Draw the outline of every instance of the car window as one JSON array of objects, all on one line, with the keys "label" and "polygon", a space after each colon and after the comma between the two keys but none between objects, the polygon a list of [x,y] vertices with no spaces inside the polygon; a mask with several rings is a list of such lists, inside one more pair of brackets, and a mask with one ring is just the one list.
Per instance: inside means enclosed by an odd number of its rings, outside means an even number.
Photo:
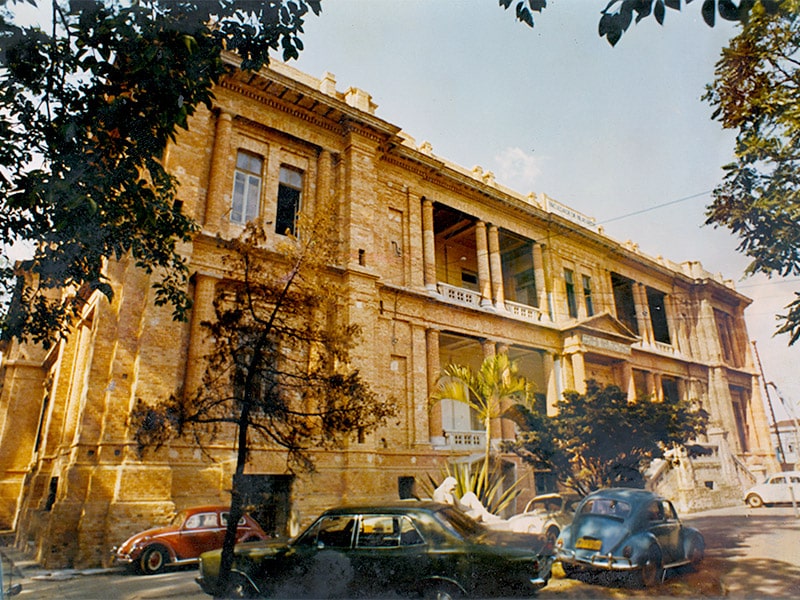
[{"label": "car window", "polygon": [[790,479],[791,483],[796,484],[796,483],[800,483],[800,477],[795,476],[791,476]]},{"label": "car window", "polygon": [[663,515],[666,520],[671,521],[677,520],[677,514],[675,510],[673,505],[668,501],[663,501]]},{"label": "car window", "polygon": [[647,510],[647,517],[648,521],[654,522],[663,521],[665,516],[664,513],[664,507],[662,503],[657,501],[653,501],[648,505]]},{"label": "car window", "polygon": [[351,515],[333,516],[327,517],[321,520],[317,534],[317,544],[323,544],[325,548],[348,548],[351,546],[355,517]]},{"label": "car window", "polygon": [[400,543],[400,536],[399,525],[396,518],[391,516],[364,516],[362,517],[357,539],[357,546],[362,547],[397,547]]},{"label": "car window", "polygon": [[631,509],[630,504],[626,502],[608,498],[596,498],[586,502],[581,509],[581,514],[590,514],[603,515],[622,519],[626,518],[630,515]]},{"label": "car window", "polygon": [[185,528],[189,529],[206,528],[213,528],[217,526],[217,513],[199,513],[191,516],[186,520]]},{"label": "car window", "polygon": [[410,546],[424,544],[424,540],[419,532],[410,518],[406,517],[402,517],[400,521],[400,528],[401,546]]},{"label": "car window", "polygon": [[[228,525],[229,513],[224,512],[220,514],[220,519],[223,526],[227,526]],[[246,524],[246,520],[244,516],[243,516],[239,519],[238,526],[243,526]]]},{"label": "car window", "polygon": [[786,482],[785,477],[776,477],[772,479],[771,479],[769,483],[772,484],[785,484]]}]

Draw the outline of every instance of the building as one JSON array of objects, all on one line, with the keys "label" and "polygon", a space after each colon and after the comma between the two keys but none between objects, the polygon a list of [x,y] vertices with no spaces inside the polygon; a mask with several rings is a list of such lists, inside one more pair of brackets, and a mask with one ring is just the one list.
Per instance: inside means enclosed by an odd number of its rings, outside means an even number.
[{"label": "building", "polygon": [[[200,322],[213,314],[211,302],[219,278],[217,237],[235,237],[249,219],[262,219],[271,233],[269,247],[294,227],[297,212],[333,207],[341,224],[341,279],[345,284],[346,319],[360,324],[366,335],[355,353],[356,364],[377,392],[399,398],[399,422],[351,443],[341,452],[318,455],[316,474],[287,475],[282,455],[266,448],[253,454],[247,477],[248,490],[268,504],[263,511],[275,530],[285,527],[291,511],[304,524],[322,509],[339,502],[407,495],[415,482],[439,476],[449,460],[467,460],[484,446],[484,433],[465,405],[445,401],[429,412],[428,395],[442,367],[452,362],[477,366],[487,354],[507,351],[534,384],[550,414],[564,389],[583,390],[587,379],[619,385],[633,399],[642,394],[693,400],[712,414],[708,435],[696,443],[702,454],[678,459],[679,469],[656,468],[650,485],[668,490],[684,510],[736,502],[759,473],[772,468],[774,458],[743,314],[750,300],[696,262],[677,264],[641,253],[635,243],[613,241],[592,219],[542,194],[522,195],[495,183],[492,173],[453,165],[376,115],[370,95],[356,87],[340,93],[330,73],[317,80],[279,63],[257,74],[237,72],[217,86],[214,110],[200,109],[165,155],[166,167],[180,179],[179,207],[202,226],[192,242],[182,247],[192,269],[193,314],[190,323],[173,323],[169,309],[154,306],[149,277],[125,259],[107,266],[115,293],[113,303],[93,296],[72,337],[50,349],[14,344],[4,348],[0,415],[0,527],[15,529],[18,543],[32,546],[45,566],[88,566],[106,562],[109,549],[134,531],[190,504],[227,501],[234,454],[224,443],[208,449],[213,461],[189,442],[175,443],[142,461],[137,455],[126,420],[136,398],[164,398],[181,385],[194,386],[202,373]],[[509,476],[525,479],[529,495],[553,485],[508,457]],[[514,437],[513,424],[502,419],[491,433],[494,442]]]}]

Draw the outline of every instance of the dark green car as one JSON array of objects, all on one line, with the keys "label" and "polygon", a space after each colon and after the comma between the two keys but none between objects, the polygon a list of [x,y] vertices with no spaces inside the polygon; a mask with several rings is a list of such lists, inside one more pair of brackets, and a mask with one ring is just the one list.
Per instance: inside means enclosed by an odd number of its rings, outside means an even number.
[{"label": "dark green car", "polygon": [[489,530],[452,506],[430,502],[400,501],[391,504],[345,507],[328,510],[300,535],[289,542],[261,542],[237,545],[231,580],[225,589],[219,589],[218,578],[221,550],[201,554],[199,583],[206,593],[217,596],[239,598],[259,596],[285,598],[412,596],[442,599],[447,598],[528,595],[545,586],[550,577],[554,549],[544,536]]}]

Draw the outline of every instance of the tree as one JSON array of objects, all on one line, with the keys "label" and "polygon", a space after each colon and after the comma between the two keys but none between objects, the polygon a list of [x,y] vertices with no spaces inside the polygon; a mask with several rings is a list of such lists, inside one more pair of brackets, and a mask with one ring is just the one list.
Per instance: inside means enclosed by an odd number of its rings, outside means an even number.
[{"label": "tree", "polygon": [[[683,4],[681,0],[610,0],[602,11],[598,26],[599,35],[605,38],[614,47],[633,22],[638,23],[644,19],[653,16],[661,26],[665,22],[667,8],[680,11]],[[708,26],[714,27],[717,15],[724,20],[746,23],[752,10],[758,9],[774,15],[786,8],[780,5],[788,3],[781,0],[701,0],[701,15]],[[516,19],[533,28],[534,24],[533,12],[540,13],[547,5],[546,0],[499,0],[499,4],[507,10],[514,4]],[[685,4],[690,4],[694,0],[685,0]]]},{"label": "tree", "polygon": [[222,553],[220,593],[225,593],[233,558],[236,526],[242,513],[243,497],[237,488],[252,448],[259,440],[266,448],[286,452],[287,467],[307,472],[315,469],[311,449],[337,448],[351,435],[368,433],[395,414],[393,403],[379,399],[350,364],[349,353],[359,336],[358,326],[336,323],[337,289],[328,270],[333,261],[333,218],[320,216],[313,224],[300,226],[298,238],[291,238],[274,256],[264,250],[265,232],[258,226],[250,225],[241,239],[222,243],[229,253],[226,259],[229,279],[218,287],[213,322],[203,323],[213,344],[201,386],[192,390],[179,390],[163,403],[138,399],[130,421],[140,449],[157,448],[176,437],[189,436],[201,447],[221,435],[235,439],[236,464],[233,478],[230,517]]},{"label": "tree", "polygon": [[18,286],[13,268],[4,260],[0,295],[15,296],[15,308],[0,323],[2,337],[50,344],[54,333],[65,336],[88,295],[97,290],[110,298],[113,292],[104,273],[105,260],[130,255],[140,267],[156,274],[156,302],[174,307],[174,316],[182,320],[191,304],[186,293],[187,269],[176,243],[188,240],[196,227],[175,202],[177,180],[163,168],[162,157],[166,145],[200,104],[211,105],[214,85],[228,69],[220,58],[223,48],[239,53],[242,69],[257,69],[268,62],[270,50],[282,49],[284,59],[296,58],[303,45],[298,37],[308,10],[320,14],[320,0],[218,1],[137,0],[109,3],[96,0],[51,1],[51,31],[15,24],[9,5],[21,0],[0,0],[0,234],[4,259],[8,244],[27,242],[35,247],[33,258],[24,266],[29,276]]},{"label": "tree", "polygon": [[[793,0],[782,3],[785,11],[777,13],[754,9],[750,18],[724,50],[716,68],[714,83],[709,87],[705,98],[715,109],[714,115],[724,128],[737,130],[735,161],[725,166],[724,180],[714,191],[714,199],[707,211],[707,224],[727,227],[740,238],[739,250],[752,259],[747,270],[750,274],[761,272],[767,275],[794,276],[800,274],[800,115],[797,108],[800,104],[800,2]],[[789,333],[791,346],[800,338],[800,295],[796,292],[787,314],[778,316],[782,321],[777,333]]]},{"label": "tree", "polygon": [[626,486],[643,487],[643,472],[654,458],[660,457],[665,449],[686,443],[704,432],[708,416],[705,411],[693,409],[690,402],[657,401],[646,398],[628,402],[627,395],[616,386],[602,386],[589,379],[585,395],[569,390],[557,404],[558,414],[550,417],[532,412],[524,406],[515,407],[515,420],[520,429],[516,442],[507,444],[507,450],[512,451],[537,468],[552,470],[561,483],[583,495],[602,487]]},{"label": "tree", "polygon": [[443,370],[431,399],[433,403],[446,399],[451,399],[466,404],[477,413],[478,418],[484,426],[486,434],[484,463],[481,473],[481,481],[476,492],[479,498],[488,489],[491,453],[491,425],[492,421],[503,417],[506,410],[514,403],[529,405],[533,396],[532,385],[519,375],[517,365],[509,359],[507,353],[498,353],[485,358],[477,372],[467,366],[450,364]]}]

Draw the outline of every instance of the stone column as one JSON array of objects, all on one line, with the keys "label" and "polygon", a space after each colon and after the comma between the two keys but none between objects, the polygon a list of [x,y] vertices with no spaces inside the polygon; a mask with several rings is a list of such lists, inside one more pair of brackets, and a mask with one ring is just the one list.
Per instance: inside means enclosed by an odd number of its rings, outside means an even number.
[{"label": "stone column", "polygon": [[573,378],[573,385],[575,390],[582,394],[586,392],[586,388],[585,379],[586,379],[584,357],[583,353],[579,352],[576,352],[571,355],[571,359]]},{"label": "stone column", "polygon": [[[487,339],[482,339],[481,344],[484,359],[494,356],[498,351],[496,344],[493,340]],[[490,436],[492,441],[502,439],[502,428],[501,419],[497,418],[492,418],[490,425]]]},{"label": "stone column", "polygon": [[317,180],[317,209],[322,211],[329,212],[334,208],[331,206],[333,183],[333,170],[332,153],[328,150],[322,149],[319,154],[317,162],[318,163]]},{"label": "stone column", "polygon": [[[516,436],[516,428],[515,424],[511,419],[501,418],[500,421],[501,432],[503,440],[513,440]],[[508,344],[501,342],[497,344],[497,353],[507,355],[509,348]],[[505,399],[502,403],[500,407],[501,414],[510,409],[513,403],[510,399]]]},{"label": "stone column", "polygon": [[628,403],[636,401],[636,394],[635,383],[633,375],[633,369],[631,363],[627,361],[624,361],[621,368],[622,376],[622,381],[620,385],[620,389],[626,392]]},{"label": "stone column", "polygon": [[193,304],[190,322],[190,337],[188,347],[184,380],[184,390],[191,395],[201,384],[203,375],[205,371],[205,357],[209,349],[210,342],[207,338],[205,328],[201,325],[203,321],[211,321],[214,317],[214,310],[213,305],[215,297],[217,280],[213,277],[204,274],[196,273],[194,277],[194,289]]},{"label": "stone column", "polygon": [[654,399],[659,402],[663,402],[664,398],[663,393],[662,377],[660,373],[653,373],[653,381],[654,389],[653,391],[654,395]]},{"label": "stone column", "polygon": [[650,329],[649,312],[646,299],[646,295],[643,291],[643,285],[634,281],[632,285],[633,291],[633,296],[637,323],[639,330],[639,335],[641,336],[643,344],[652,344],[652,333]]},{"label": "stone column", "polygon": [[[428,380],[428,398],[430,398],[436,387],[441,370],[439,352],[439,331],[432,328],[426,329],[426,361]],[[433,446],[445,446],[445,439],[443,428],[441,402],[438,402],[429,407],[429,433],[430,441]]]},{"label": "stone column", "polygon": [[559,387],[556,379],[558,374],[555,365],[555,358],[553,354],[549,352],[543,352],[543,367],[546,384],[546,412],[547,416],[554,416],[558,413],[557,404],[559,397]]},{"label": "stone column", "polygon": [[232,114],[220,110],[217,116],[211,166],[206,197],[206,204],[202,224],[204,229],[210,233],[219,233],[228,210],[230,209],[230,198],[231,190],[227,184],[231,179],[232,173],[231,166],[233,162],[231,143],[232,133]]},{"label": "stone column", "polygon": [[492,306],[490,274],[486,225],[484,221],[478,221],[475,227],[477,264],[478,268],[478,280],[481,297],[480,305],[484,307]]},{"label": "stone column", "polygon": [[488,240],[489,256],[491,271],[492,294],[494,302],[495,308],[502,311],[505,310],[505,301],[501,254],[500,253],[498,226],[494,225],[489,225],[488,230]]},{"label": "stone column", "polygon": [[532,243],[532,255],[534,271],[534,278],[537,296],[538,307],[547,318],[548,320],[552,320],[549,312],[548,303],[548,294],[543,253],[543,245],[539,243]]},{"label": "stone column", "polygon": [[655,378],[653,373],[648,370],[645,374],[646,393],[652,400],[657,400],[657,396],[655,386]]},{"label": "stone column", "polygon": [[424,283],[427,290],[433,292],[437,292],[436,277],[435,240],[434,230],[433,202],[422,196],[423,261],[424,269]]}]

